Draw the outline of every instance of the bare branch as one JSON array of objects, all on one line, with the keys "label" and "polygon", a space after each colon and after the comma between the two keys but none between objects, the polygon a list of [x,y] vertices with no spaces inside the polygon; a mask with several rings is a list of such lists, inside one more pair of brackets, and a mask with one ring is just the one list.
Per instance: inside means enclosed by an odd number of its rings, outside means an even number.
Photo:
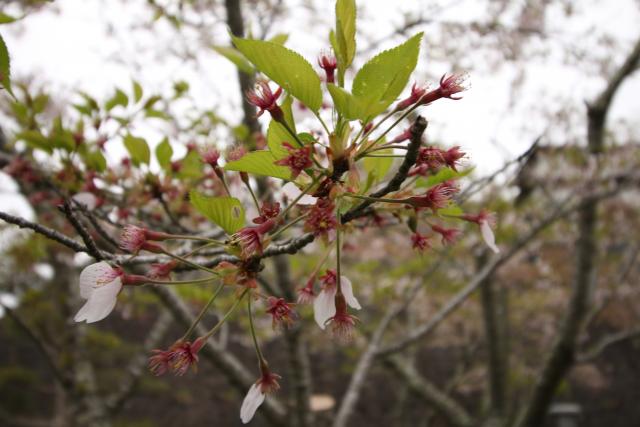
[{"label": "bare branch", "polygon": [[125,369],[127,376],[120,382],[118,390],[113,393],[105,399],[105,404],[110,412],[113,414],[117,413],[123,406],[126,401],[135,391],[141,377],[145,371],[148,359],[148,355],[151,350],[158,347],[172,324],[173,317],[167,310],[163,310],[148,333],[142,348]]},{"label": "bare branch", "polygon": [[413,365],[398,355],[394,355],[385,359],[385,364],[389,367],[404,380],[413,391],[424,400],[432,405],[436,410],[442,414],[456,427],[468,427],[473,425],[473,421],[464,408],[427,380],[417,371]]},{"label": "bare branch", "polygon": [[[83,252],[93,256],[91,252],[87,247],[56,230],[37,224],[16,216],[0,211],[0,219],[8,223],[16,225],[20,228],[30,229],[38,233],[71,249],[76,252]],[[105,252],[100,252],[101,258],[113,258],[113,256]]]},{"label": "bare branch", "polygon": [[361,390],[364,385],[368,374],[375,360],[375,356],[378,350],[384,334],[389,324],[398,311],[397,307],[390,305],[387,310],[384,316],[378,324],[365,350],[361,355],[358,361],[346,391],[341,401],[342,402],[333,423],[333,427],[346,427],[349,419],[361,394]]},{"label": "bare branch", "polygon": [[80,235],[86,246],[89,252],[88,253],[97,260],[102,260],[104,258],[100,250],[84,225],[80,221],[73,211],[70,204],[69,200],[65,200],[62,206],[62,210],[69,221],[76,230]]}]

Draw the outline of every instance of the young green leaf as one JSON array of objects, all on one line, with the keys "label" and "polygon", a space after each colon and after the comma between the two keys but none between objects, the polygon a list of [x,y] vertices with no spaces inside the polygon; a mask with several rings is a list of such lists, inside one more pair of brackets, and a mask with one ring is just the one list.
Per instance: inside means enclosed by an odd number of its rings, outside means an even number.
[{"label": "young green leaf", "polygon": [[124,107],[128,106],[128,98],[126,94],[120,89],[116,89],[115,93],[105,104],[105,109],[108,111],[112,110],[115,106],[120,105]]},{"label": "young green leaf", "polygon": [[298,99],[313,111],[317,112],[321,106],[322,100],[321,81],[311,65],[299,54],[279,44],[272,42],[239,38],[233,37],[233,41],[238,50],[263,73],[293,96]]},{"label": "young green leaf", "polygon": [[205,196],[194,190],[190,192],[190,201],[197,211],[210,220],[222,228],[226,233],[231,234],[235,233],[244,226],[245,218],[245,212],[243,207],[238,199],[230,197],[211,197]]},{"label": "young green leaf", "polygon": [[11,85],[10,70],[10,59],[8,50],[4,40],[0,34],[0,83],[7,92],[15,99],[15,95],[13,93]]},{"label": "young green leaf", "polygon": [[88,151],[83,155],[85,162],[86,166],[90,169],[99,172],[103,172],[106,170],[107,164],[106,160],[104,156],[100,150],[94,150],[92,151]]},{"label": "young green leaf", "polygon": [[372,117],[381,113],[398,97],[407,84],[410,76],[416,66],[420,47],[420,43],[423,33],[419,33],[404,43],[392,49],[382,52],[366,63],[358,72],[354,79],[352,90],[353,95],[365,102],[369,107],[367,113],[368,117]]},{"label": "young green leaf", "polygon": [[268,41],[279,44],[283,45],[287,42],[289,35],[285,33],[279,33],[268,39]]},{"label": "young green leaf", "polygon": [[125,136],[123,142],[130,155],[134,165],[149,164],[150,158],[150,152],[149,147],[145,139],[128,134],[129,135]]},{"label": "young green leaf", "polygon": [[255,151],[245,154],[240,160],[228,162],[223,169],[233,171],[240,171],[259,175],[268,176],[289,180],[291,177],[291,170],[286,167],[273,164],[277,160],[270,151],[263,150],[261,151]]},{"label": "young green leaf", "polygon": [[188,152],[185,156],[180,162],[181,166],[178,175],[181,178],[187,178],[196,179],[201,178],[203,174],[202,170],[203,166],[200,156],[197,151],[193,150]]},{"label": "young green leaf", "polygon": [[351,120],[365,120],[367,113],[367,109],[361,100],[342,88],[333,84],[328,84],[327,87],[333,99],[335,108],[344,119]]},{"label": "young green leaf", "polygon": [[251,64],[239,51],[232,47],[216,46],[211,47],[218,53],[234,64],[241,71],[247,74],[251,75],[255,73],[255,69]]},{"label": "young green leaf", "polygon": [[343,77],[345,71],[351,64],[355,55],[356,49],[356,7],[355,0],[337,0],[335,8],[336,20],[335,43],[336,51],[335,51],[338,62],[338,69],[340,77]]},{"label": "young green leaf", "polygon": [[157,146],[155,151],[156,157],[160,166],[164,169],[169,169],[171,162],[171,158],[173,154],[173,150],[169,142],[168,138],[165,137]]},{"label": "young green leaf", "polygon": [[271,120],[267,133],[267,144],[271,153],[275,160],[279,160],[289,155],[289,152],[281,144],[286,141],[291,143],[292,138],[284,126],[274,120]]},{"label": "young green leaf", "polygon": [[431,187],[445,181],[459,179],[466,176],[472,172],[474,168],[470,168],[462,171],[457,172],[450,168],[443,168],[434,175],[425,178],[421,177],[417,180],[415,186],[416,188]]},{"label": "young green leaf", "polygon": [[2,12],[0,12],[0,24],[8,24],[16,21],[20,18],[16,18],[12,16],[6,14]]},{"label": "young green leaf", "polygon": [[136,103],[139,102],[143,95],[143,89],[141,85],[136,81],[132,81],[134,100]]}]

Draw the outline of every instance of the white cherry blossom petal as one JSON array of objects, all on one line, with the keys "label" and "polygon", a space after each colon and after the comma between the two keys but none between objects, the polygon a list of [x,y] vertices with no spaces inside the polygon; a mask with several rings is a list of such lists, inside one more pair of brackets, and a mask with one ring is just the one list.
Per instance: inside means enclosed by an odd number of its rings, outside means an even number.
[{"label": "white cherry blossom petal", "polygon": [[342,292],[348,305],[353,308],[359,310],[362,308],[360,304],[353,294],[353,289],[352,284],[348,278],[344,276],[341,276],[341,286]]},{"label": "white cherry blossom petal", "polygon": [[[285,195],[289,201],[295,200],[302,192],[293,182],[289,182],[282,187],[283,195]],[[299,205],[313,205],[317,202],[317,198],[310,195],[306,194],[296,203]]]},{"label": "white cherry blossom petal", "polygon": [[123,286],[121,278],[117,277],[111,282],[100,285],[100,284],[94,285],[94,289],[87,301],[73,319],[77,322],[85,321],[89,323],[100,321],[109,315],[116,305],[118,295]]},{"label": "white cherry blossom petal", "polygon": [[323,289],[314,300],[314,316],[315,320],[321,329],[325,330],[325,325],[328,320],[336,314],[335,297],[337,290],[337,286],[331,286],[327,289]]},{"label": "white cherry blossom petal", "polygon": [[480,225],[480,229],[483,239],[487,246],[497,254],[500,250],[495,243],[495,237],[490,225],[487,221],[482,221]]},{"label": "white cherry blossom petal", "polygon": [[249,390],[245,397],[241,406],[240,413],[240,418],[244,425],[250,422],[259,406],[264,402],[265,398],[265,394],[261,392],[260,386],[256,383],[254,383]]},{"label": "white cherry blossom petal", "polygon": [[106,283],[111,282],[116,277],[113,272],[113,268],[106,262],[102,261],[97,263],[92,264],[84,268],[80,275],[79,285],[81,297],[88,300],[99,282]]},{"label": "white cherry blossom petal", "polygon": [[98,202],[97,198],[94,194],[87,192],[82,192],[75,194],[72,198],[74,201],[85,206],[88,210],[92,210],[96,208]]}]

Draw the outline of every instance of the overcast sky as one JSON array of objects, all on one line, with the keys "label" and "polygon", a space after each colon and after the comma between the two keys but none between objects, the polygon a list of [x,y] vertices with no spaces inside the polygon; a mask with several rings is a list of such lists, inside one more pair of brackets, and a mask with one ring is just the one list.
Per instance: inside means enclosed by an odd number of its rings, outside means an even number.
[{"label": "overcast sky", "polygon": [[[210,50],[196,51],[197,61],[184,62],[175,55],[166,55],[167,50],[180,52],[195,44],[195,35],[187,31],[179,39],[165,22],[158,22],[154,33],[130,30],[141,22],[149,22],[149,11],[144,1],[92,0],[57,0],[55,4],[21,22],[0,28],[11,51],[13,72],[16,77],[31,75],[47,85],[52,93],[70,101],[76,100],[73,91],[81,89],[102,98],[109,96],[116,85],[128,90],[132,77],[142,82],[147,92],[166,90],[174,79],[183,79],[191,83],[191,92],[199,105],[209,107],[217,104],[221,115],[232,119],[238,116],[239,97],[234,67]],[[484,53],[469,52],[467,62],[475,68],[470,74],[471,88],[460,102],[443,101],[425,111],[431,123],[429,134],[451,144],[459,144],[471,153],[471,160],[483,174],[499,167],[503,160],[520,154],[543,130],[550,130],[553,138],[562,139],[566,124],[550,121],[547,115],[569,104],[578,105],[590,98],[602,87],[603,81],[593,70],[563,66],[558,58],[566,54],[559,46],[571,44],[578,46],[593,42],[605,34],[620,44],[629,46],[640,33],[637,24],[640,20],[637,3],[632,0],[599,1],[582,0],[574,18],[569,19],[558,10],[550,9],[545,28],[559,40],[544,43],[552,54],[545,61],[532,60],[528,67],[530,72],[523,91],[515,104],[509,104],[510,85],[516,71],[508,64],[495,71],[482,67]],[[311,17],[300,1],[288,1],[290,13],[284,23],[278,22],[272,32],[290,32],[289,46],[301,52],[314,64],[317,53],[326,46],[326,36],[333,20],[333,1],[318,1],[320,13]],[[401,22],[403,14],[434,2],[430,1],[400,1],[369,0],[357,2],[362,5],[360,33],[370,38],[379,38],[389,33],[394,24]],[[615,103],[611,117],[613,121],[624,119],[637,125],[640,117],[640,76],[634,76]],[[475,19],[484,14],[479,1],[458,1],[443,18],[463,22]],[[435,75],[449,70],[447,63],[430,62],[429,52],[422,52],[419,67]],[[215,43],[228,44],[224,24],[210,26]],[[425,38],[436,37],[435,28],[426,27]],[[151,133],[150,142],[158,142],[161,135]],[[580,136],[581,124],[577,122],[572,131]],[[626,52],[621,50],[614,55],[620,62]],[[398,43],[400,39],[387,41],[385,47]],[[114,158],[121,156],[116,146]]]}]

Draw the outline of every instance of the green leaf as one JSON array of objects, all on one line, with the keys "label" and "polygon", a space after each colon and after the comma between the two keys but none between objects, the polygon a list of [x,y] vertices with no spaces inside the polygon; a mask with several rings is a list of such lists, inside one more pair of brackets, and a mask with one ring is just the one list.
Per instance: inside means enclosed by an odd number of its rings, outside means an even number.
[{"label": "green leaf", "polygon": [[231,62],[241,71],[247,74],[251,75],[255,73],[255,70],[253,66],[239,51],[232,47],[217,46],[213,46],[212,48]]},{"label": "green leaf", "polygon": [[143,89],[141,85],[136,81],[132,81],[134,100],[136,103],[140,101],[141,98],[142,100],[143,94]]},{"label": "green leaf", "polygon": [[6,14],[2,12],[0,12],[0,24],[8,24],[16,21],[21,18],[16,18],[12,16]]},{"label": "green leaf", "polygon": [[21,140],[25,142],[29,147],[36,149],[40,149],[49,153],[51,153],[53,148],[49,143],[48,138],[40,133],[40,131],[28,130],[19,133],[15,135],[16,140]]},{"label": "green leaf", "polygon": [[15,96],[12,90],[11,84],[10,71],[10,59],[8,50],[4,40],[0,34],[0,82],[4,88],[15,99]]},{"label": "green leaf", "polygon": [[89,151],[83,156],[85,161],[86,166],[90,169],[99,172],[103,172],[106,170],[107,164],[106,160],[103,154],[98,150]]},{"label": "green leaf", "polygon": [[425,178],[421,177],[416,181],[415,186],[417,188],[431,187],[435,185],[439,184],[445,181],[458,179],[466,176],[472,172],[474,168],[470,168],[463,171],[456,172],[452,169],[447,167],[440,170],[434,175]]},{"label": "green leaf", "polygon": [[342,88],[333,84],[327,84],[327,87],[333,99],[335,107],[342,117],[348,120],[364,120],[367,113],[367,109],[365,105],[361,100]]},{"label": "green leaf", "polygon": [[[372,178],[374,182],[378,182],[382,180],[385,176],[389,170],[393,163],[394,157],[365,157],[363,161],[363,166],[364,168]],[[393,154],[393,149],[387,149],[383,150],[377,151],[374,153],[377,155]]]},{"label": "green leaf", "polygon": [[145,112],[145,117],[152,118],[157,118],[163,120],[170,120],[170,119],[169,115],[162,111],[158,110],[151,109],[147,109]]},{"label": "green leaf", "polygon": [[129,135],[125,136],[123,142],[130,155],[134,165],[138,166],[143,163],[145,164],[149,164],[150,158],[150,150],[148,145],[145,139],[128,134]]},{"label": "green leaf", "polygon": [[267,144],[271,153],[276,161],[288,156],[289,152],[281,144],[286,141],[295,146],[292,142],[292,138],[284,126],[274,120],[271,120],[267,133]]},{"label": "green leaf", "polygon": [[272,42],[237,38],[233,37],[234,44],[258,69],[293,96],[298,99],[314,112],[318,111],[322,103],[321,81],[313,68],[300,54],[278,44]]},{"label": "green leaf", "polygon": [[367,117],[373,117],[383,112],[389,105],[395,101],[405,87],[413,70],[415,69],[420,48],[420,43],[423,33],[419,33],[404,43],[392,49],[382,52],[366,63],[358,72],[354,79],[352,93],[368,106]]},{"label": "green leaf", "polygon": [[437,210],[439,215],[444,215],[459,216],[465,213],[464,212],[458,205],[451,203],[448,207],[441,209]]},{"label": "green leaf", "polygon": [[268,41],[282,45],[283,45],[288,41],[289,35],[285,33],[279,33],[268,39]]},{"label": "green leaf", "polygon": [[169,142],[168,138],[165,137],[157,146],[155,151],[156,157],[160,166],[164,169],[169,169],[171,162],[171,158],[173,154],[173,150]]},{"label": "green leaf", "polygon": [[246,154],[240,159],[236,161],[232,161],[227,163],[224,168],[225,170],[246,172],[254,174],[279,178],[286,180],[290,180],[291,176],[291,170],[288,168],[283,166],[275,165],[276,158],[272,155],[270,151],[263,150],[259,151],[254,151]]},{"label": "green leaf", "polygon": [[105,109],[108,111],[112,110],[116,106],[120,105],[124,107],[128,106],[128,98],[126,94],[120,89],[116,89],[115,93],[105,104]]},{"label": "green leaf", "polygon": [[200,213],[223,229],[226,233],[231,234],[235,233],[244,226],[245,218],[245,212],[243,206],[237,198],[229,197],[209,197],[201,194],[194,190],[190,192],[190,199],[192,204],[196,209]]},{"label": "green leaf", "polygon": [[202,169],[203,165],[198,152],[194,150],[195,151],[189,151],[181,161],[181,167],[178,174],[179,178],[190,178],[197,179],[203,176]]},{"label": "green leaf", "polygon": [[356,7],[355,0],[337,0],[335,9],[336,19],[335,46],[337,47],[336,54],[340,68],[343,73],[351,64],[355,55],[356,47]]}]

